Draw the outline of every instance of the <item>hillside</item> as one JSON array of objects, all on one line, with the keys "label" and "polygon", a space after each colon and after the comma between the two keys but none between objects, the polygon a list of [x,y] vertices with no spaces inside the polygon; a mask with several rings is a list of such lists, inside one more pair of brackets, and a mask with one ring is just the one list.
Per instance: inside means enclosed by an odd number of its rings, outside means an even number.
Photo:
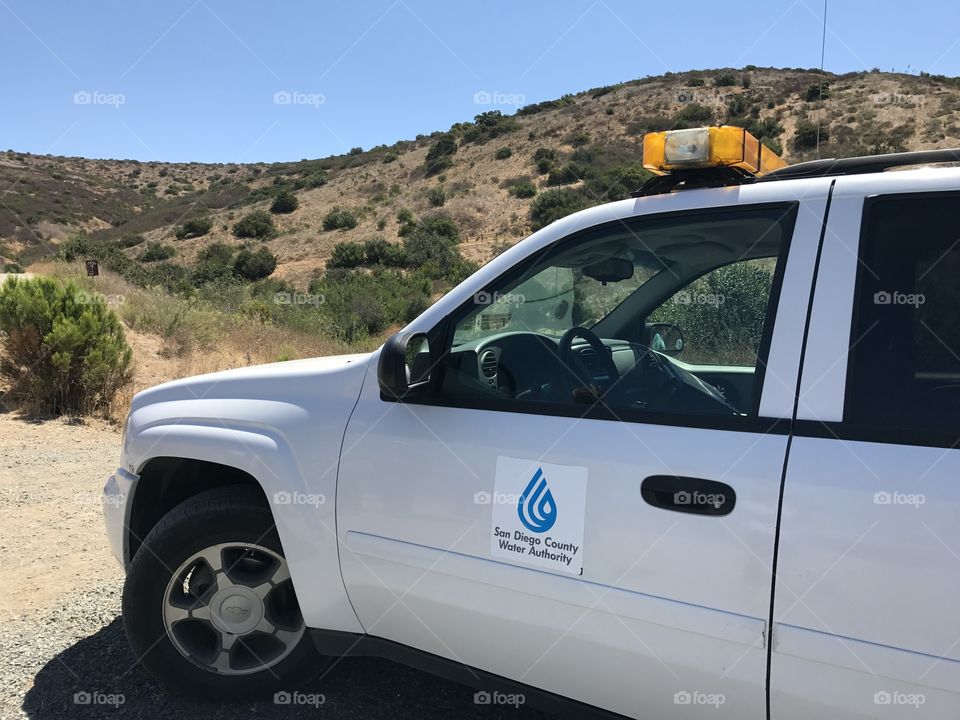
[{"label": "hillside", "polygon": [[[76,231],[107,240],[175,242],[175,263],[191,264],[199,248],[215,241],[239,243],[228,228],[249,209],[267,208],[274,189],[289,188],[297,193],[299,209],[276,218],[280,235],[268,243],[280,262],[275,275],[303,288],[324,266],[335,242],[380,236],[398,242],[397,212],[405,208],[420,216],[440,212],[458,224],[464,257],[481,263],[531,230],[528,212],[532,199],[512,197],[506,185],[526,180],[544,190],[552,179],[538,170],[532,158],[539,147],[554,151],[558,169],[573,161],[573,172],[554,174],[552,181],[583,191],[586,202],[599,202],[618,194],[586,189],[577,176],[589,171],[598,176],[640,162],[640,137],[649,130],[726,121],[746,124],[794,161],[811,158],[809,123],[817,118],[817,71],[751,69],[670,74],[599,88],[526,108],[507,119],[502,130],[470,140],[478,125],[463,122],[450,129],[460,147],[450,157],[453,165],[432,177],[423,168],[428,150],[441,133],[341,156],[289,163],[212,165],[103,160],[27,155],[9,151],[0,154],[0,257],[25,265],[54,253],[58,245]],[[960,146],[960,83],[957,79],[870,72],[826,77],[821,155],[825,157],[888,151]],[[186,216],[209,212],[215,222],[210,232],[199,239],[173,241],[173,227]],[[322,219],[334,206],[352,210],[358,222],[351,230],[323,231]]]}]

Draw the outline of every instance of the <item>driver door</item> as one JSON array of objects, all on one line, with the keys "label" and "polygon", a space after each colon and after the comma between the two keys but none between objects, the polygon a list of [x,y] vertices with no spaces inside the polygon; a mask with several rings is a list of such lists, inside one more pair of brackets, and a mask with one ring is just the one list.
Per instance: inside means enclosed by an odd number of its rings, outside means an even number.
[{"label": "driver door", "polygon": [[[431,332],[431,384],[409,401],[393,402],[380,395],[374,361],[344,440],[338,483],[337,514],[343,575],[352,603],[367,633],[632,717],[686,717],[684,705],[708,707],[717,719],[765,718],[766,647],[776,520],[802,330],[823,209],[822,198],[798,214],[798,204],[734,206],[707,212],[670,213],[604,225],[568,238],[512,269]],[[757,257],[770,260],[757,347],[737,346],[756,377],[747,398],[735,409],[718,394],[687,387],[654,392],[664,377],[642,365],[651,355],[638,328],[671,295],[713,268]],[[558,356],[561,336],[574,325],[594,327],[619,376],[611,379],[606,360],[580,339],[570,344],[579,359]],[[602,272],[611,258],[633,263],[632,277],[613,281]],[[656,363],[677,364],[667,355],[655,352]],[[781,303],[783,287],[795,295]],[[769,391],[759,396],[765,375]]]}]

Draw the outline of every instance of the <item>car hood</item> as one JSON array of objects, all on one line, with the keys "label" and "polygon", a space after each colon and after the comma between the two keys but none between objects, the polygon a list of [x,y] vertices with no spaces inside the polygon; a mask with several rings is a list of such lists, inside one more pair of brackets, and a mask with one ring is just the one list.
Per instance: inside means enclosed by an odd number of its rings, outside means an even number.
[{"label": "car hood", "polygon": [[138,393],[131,404],[131,412],[148,405],[179,401],[241,399],[260,399],[299,404],[305,400],[333,391],[337,394],[359,394],[366,366],[373,354],[353,354],[274,363],[234,369],[179,379],[158,385]]}]

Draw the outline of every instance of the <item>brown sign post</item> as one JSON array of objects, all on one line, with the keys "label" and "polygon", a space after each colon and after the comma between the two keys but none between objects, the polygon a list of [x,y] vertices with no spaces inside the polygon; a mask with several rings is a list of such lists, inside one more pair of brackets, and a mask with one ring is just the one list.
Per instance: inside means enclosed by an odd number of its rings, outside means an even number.
[{"label": "brown sign post", "polygon": [[85,261],[86,271],[87,276],[94,277],[99,275],[99,270],[98,261],[93,259],[89,259]]}]

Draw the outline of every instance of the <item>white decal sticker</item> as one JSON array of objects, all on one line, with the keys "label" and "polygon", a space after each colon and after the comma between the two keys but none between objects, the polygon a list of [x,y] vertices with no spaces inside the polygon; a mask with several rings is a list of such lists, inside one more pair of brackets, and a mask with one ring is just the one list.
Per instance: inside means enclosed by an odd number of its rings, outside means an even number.
[{"label": "white decal sticker", "polygon": [[582,574],[584,525],[587,476],[587,467],[568,466],[500,456],[497,460],[494,497],[510,501],[493,503],[492,512],[491,551],[493,556],[552,570],[578,575]]}]

